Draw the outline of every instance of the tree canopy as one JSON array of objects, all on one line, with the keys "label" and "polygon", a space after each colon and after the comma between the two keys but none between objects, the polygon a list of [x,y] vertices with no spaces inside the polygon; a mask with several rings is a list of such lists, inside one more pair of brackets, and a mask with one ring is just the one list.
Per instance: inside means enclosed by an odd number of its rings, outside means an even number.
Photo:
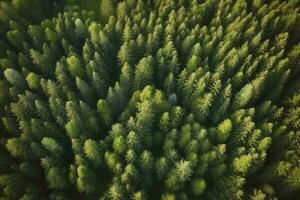
[{"label": "tree canopy", "polygon": [[75,0],[1,0],[0,8],[0,200],[90,199],[95,200],[155,200],[159,199],[166,200],[237,200],[248,199],[253,200],[300,199],[300,1],[296,0],[257,0],[251,1],[235,0],[95,0],[91,1]]}]

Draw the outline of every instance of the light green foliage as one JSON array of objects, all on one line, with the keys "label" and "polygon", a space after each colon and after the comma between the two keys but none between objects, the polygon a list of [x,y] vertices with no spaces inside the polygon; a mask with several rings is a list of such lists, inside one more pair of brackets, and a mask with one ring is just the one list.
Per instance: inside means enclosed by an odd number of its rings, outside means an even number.
[{"label": "light green foliage", "polygon": [[189,161],[186,161],[182,160],[176,163],[176,167],[174,171],[175,173],[176,179],[177,177],[179,181],[184,182],[190,179],[190,177],[192,174],[191,166]]},{"label": "light green foliage", "polygon": [[9,138],[11,139],[7,140],[6,147],[11,154],[16,157],[21,156],[21,157],[25,156],[27,152],[26,149],[26,144],[19,138]]},{"label": "light green foliage", "polygon": [[44,148],[50,152],[55,155],[59,155],[63,153],[63,149],[54,139],[46,137],[44,137],[41,142],[44,147]]},{"label": "light green foliage", "polygon": [[300,179],[300,168],[298,167],[296,167],[290,171],[292,172],[288,174],[286,182],[288,183],[289,187],[289,188],[291,191],[296,190],[299,188],[300,184],[299,177]]},{"label": "light green foliage", "polygon": [[83,165],[79,165],[79,166],[77,169],[78,178],[77,179],[77,187],[79,191],[89,194],[94,192],[96,189],[96,184],[97,184],[95,175],[94,174],[87,166]]},{"label": "light green foliage", "polygon": [[197,195],[197,196],[202,194],[206,188],[206,185],[205,180],[201,179],[196,179],[198,180],[194,180],[192,183],[192,190],[195,195]]},{"label": "light green foliage", "polygon": [[176,200],[176,196],[173,194],[167,193],[169,194],[163,194],[161,199],[164,200]]},{"label": "light green foliage", "polygon": [[126,144],[124,138],[121,136],[119,136],[115,138],[113,143],[113,147],[116,152],[120,154],[124,153],[124,152],[126,149]]},{"label": "light green foliage", "polygon": [[218,125],[217,130],[217,137],[219,142],[225,142],[228,137],[230,134],[232,130],[232,121],[231,123],[230,119],[227,119],[222,122],[222,123]]},{"label": "light green foliage", "polygon": [[117,184],[113,184],[109,189],[108,193],[109,199],[114,200],[122,200],[124,198],[123,195],[121,186],[120,186]]},{"label": "light green foliage", "polygon": [[253,87],[250,83],[246,85],[235,95],[234,100],[234,104],[233,102],[234,107],[238,109],[238,108],[242,108],[250,101],[252,96],[253,96],[254,92],[254,88]]},{"label": "light green foliage", "polygon": [[84,38],[86,33],[86,29],[84,28],[86,28],[80,19],[79,18],[75,20],[75,29],[76,33],[79,37]]},{"label": "light green foliage", "polygon": [[81,62],[78,57],[77,57],[73,55],[73,56],[68,57],[67,59],[68,69],[73,76],[74,77],[78,77],[76,76],[80,77],[83,76],[85,72],[82,66]]},{"label": "light green foliage", "polygon": [[136,68],[135,73],[134,85],[138,88],[136,89],[142,89],[153,80],[153,67],[154,69],[153,62],[153,58],[150,56],[140,60]]},{"label": "light green foliage", "polygon": [[25,86],[26,83],[23,76],[17,71],[13,69],[9,68],[5,70],[4,73],[5,78],[13,85],[17,87],[22,88],[22,89],[25,88],[26,84]]},{"label": "light green foliage", "polygon": [[87,157],[98,166],[102,163],[101,149],[99,145],[93,140],[89,139],[84,142],[84,151]]},{"label": "light green foliage", "polygon": [[133,195],[132,200],[145,200],[146,199],[144,193],[139,191],[140,192],[135,192]]},{"label": "light green foliage", "polygon": [[106,101],[102,99],[99,99],[98,103],[97,101],[97,110],[105,126],[108,127],[111,125],[112,121],[111,111]]},{"label": "light green foliage", "polygon": [[103,21],[107,22],[110,16],[113,15],[114,11],[114,7],[115,5],[113,0],[101,0],[100,3],[100,14]]},{"label": "light green foliage", "polygon": [[28,86],[31,89],[39,89],[40,84],[40,80],[39,76],[32,72],[31,72],[27,75],[26,79]]},{"label": "light green foliage", "polygon": [[234,162],[233,163],[235,170],[242,173],[246,173],[248,172],[251,165],[251,163],[253,160],[252,156],[250,155],[244,155],[238,158],[235,158]]}]

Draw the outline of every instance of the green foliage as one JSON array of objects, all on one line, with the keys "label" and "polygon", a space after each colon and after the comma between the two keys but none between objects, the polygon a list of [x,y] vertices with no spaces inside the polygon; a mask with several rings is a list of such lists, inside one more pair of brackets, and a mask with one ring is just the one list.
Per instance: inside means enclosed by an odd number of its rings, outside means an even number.
[{"label": "green foliage", "polygon": [[135,76],[134,85],[135,85],[137,89],[142,89],[147,85],[151,83],[153,79],[153,71],[154,65],[153,67],[154,62],[152,57],[150,56],[147,57],[142,59],[141,59],[138,64],[135,71]]},{"label": "green foliage", "polygon": [[107,22],[110,16],[112,16],[114,14],[115,6],[116,5],[114,0],[101,0],[100,3],[100,11],[101,19],[105,22]]},{"label": "green foliage", "polygon": [[219,142],[225,142],[228,137],[230,134],[232,130],[232,122],[228,119],[227,119],[222,122],[222,123],[218,125],[217,130],[217,137]]},{"label": "green foliage", "polygon": [[101,153],[101,149],[99,144],[93,140],[89,139],[84,142],[84,151],[86,155],[86,157],[90,159],[96,166],[100,166],[103,161]]},{"label": "green foliage", "polygon": [[44,137],[41,142],[45,149],[49,151],[51,154],[55,155],[59,155],[63,153],[63,149],[54,139],[50,138]]},{"label": "green foliage", "polygon": [[234,103],[233,104],[234,108],[238,108],[236,109],[242,108],[250,101],[252,96],[253,96],[254,92],[254,87],[250,83],[246,85],[235,95],[234,99]]},{"label": "green foliage", "polygon": [[101,0],[84,1],[80,0],[59,1],[55,0],[6,0],[0,2],[0,193],[1,199],[98,199],[127,200],[158,199],[169,200],[208,199],[298,199],[300,188],[299,152],[300,104],[299,64],[300,58],[299,34],[300,29],[299,0],[268,1],[258,0],[253,1],[231,0],[181,1]]},{"label": "green foliage", "polygon": [[22,89],[24,89],[26,85],[25,85],[26,83],[23,76],[17,71],[13,69],[9,68],[5,70],[4,73],[5,78],[10,82],[13,86],[18,87]]},{"label": "green foliage", "polygon": [[107,128],[108,127],[112,124],[112,116],[111,116],[112,114],[110,108],[105,100],[101,99],[99,99],[99,101],[97,103],[97,110],[100,116],[101,116],[101,120]]},{"label": "green foliage", "polygon": [[206,188],[206,184],[204,180],[202,179],[196,179],[198,180],[194,180],[192,183],[192,190],[193,194],[197,195],[197,196],[202,194]]},{"label": "green foliage", "polygon": [[73,55],[73,56],[68,57],[67,60],[67,64],[68,64],[67,66],[69,71],[73,76],[74,77],[79,77],[83,76],[85,72],[83,67],[82,66],[81,62],[79,58]]}]

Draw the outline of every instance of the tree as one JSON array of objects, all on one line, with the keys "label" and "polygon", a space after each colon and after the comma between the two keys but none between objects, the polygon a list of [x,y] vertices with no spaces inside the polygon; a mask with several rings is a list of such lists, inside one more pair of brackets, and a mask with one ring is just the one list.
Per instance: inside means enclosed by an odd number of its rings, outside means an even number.
[{"label": "tree", "polygon": [[124,153],[126,149],[126,143],[124,138],[122,137],[124,136],[119,136],[115,138],[113,142],[113,148],[115,151],[116,152],[120,154]]},{"label": "tree", "polygon": [[160,129],[165,132],[167,132],[169,130],[170,126],[170,117],[168,112],[166,112],[161,116],[160,123]]},{"label": "tree", "polygon": [[14,30],[13,31],[9,31],[7,34],[7,37],[10,42],[19,50],[22,50],[23,46],[23,41],[25,40],[22,34],[23,33],[18,32],[20,31]]},{"label": "tree", "polygon": [[89,160],[90,159],[96,166],[100,166],[103,161],[101,160],[103,159],[101,153],[100,154],[101,149],[99,144],[95,141],[91,139],[89,139],[84,142],[84,150],[85,154]]},{"label": "tree", "polygon": [[141,155],[140,160],[140,164],[142,169],[144,173],[150,173],[153,169],[153,158],[152,154],[148,151],[144,151]]},{"label": "tree", "polygon": [[242,108],[250,101],[252,96],[253,96],[254,90],[252,84],[248,83],[235,95],[234,100],[232,106],[235,110]]},{"label": "tree", "polygon": [[104,72],[103,74],[95,72],[93,72],[92,75],[92,87],[97,98],[98,97],[104,97],[105,91],[107,87],[107,85],[105,76]]},{"label": "tree", "polygon": [[167,172],[169,168],[167,159],[164,157],[159,158],[156,162],[156,169],[157,177],[160,179],[164,178],[167,174]]},{"label": "tree", "polygon": [[44,41],[45,37],[41,27],[37,25],[29,25],[28,30],[30,37],[32,38],[34,47],[40,50],[42,49],[42,45]]},{"label": "tree", "polygon": [[87,102],[92,104],[93,100],[94,102],[94,97],[92,89],[90,87],[85,81],[78,77],[76,77],[76,85],[80,92],[80,93],[85,101],[87,101]]},{"label": "tree", "polygon": [[75,21],[75,31],[78,36],[78,37],[83,38],[85,38],[86,33],[86,31],[87,33],[86,28],[82,22],[78,17]]},{"label": "tree", "polygon": [[176,200],[176,196],[173,194],[169,193],[167,194],[163,194],[161,199],[164,200]]},{"label": "tree", "polygon": [[136,68],[135,73],[134,84],[137,89],[143,89],[147,84],[151,83],[151,82],[153,78],[154,69],[153,71],[154,65],[153,67],[154,62],[152,56],[148,56],[140,60]]},{"label": "tree", "polygon": [[16,87],[20,88],[21,89],[25,89],[26,85],[25,79],[24,79],[23,75],[22,75],[17,71],[13,69],[9,68],[5,70],[4,73],[5,78],[9,81],[9,83]]},{"label": "tree", "polygon": [[30,89],[34,89],[38,90],[40,87],[40,77],[36,74],[32,72],[31,72],[27,75],[26,79],[28,86]]},{"label": "tree", "polygon": [[81,62],[79,58],[73,55],[73,56],[68,57],[66,61],[67,61],[67,68],[74,78],[75,77],[83,77],[85,73],[84,68],[82,66]]},{"label": "tree", "polygon": [[101,119],[106,127],[109,127],[112,123],[112,115],[111,110],[106,101],[102,99],[99,99],[97,105],[97,110],[100,115]]},{"label": "tree", "polygon": [[181,124],[181,120],[182,120],[184,115],[183,110],[180,106],[175,106],[177,107],[173,107],[171,111],[171,115],[172,123],[171,121],[172,127],[177,127]]},{"label": "tree", "polygon": [[296,167],[292,169],[290,173],[289,173],[287,177],[286,182],[288,185],[288,189],[289,187],[290,191],[293,191],[298,189],[300,184],[299,180],[300,172],[300,168],[298,167]]},{"label": "tree", "polygon": [[63,147],[56,142],[55,139],[46,137],[44,137],[41,142],[45,149],[52,153],[54,155],[59,156],[63,154]]},{"label": "tree", "polygon": [[66,169],[59,167],[53,167],[47,172],[47,176],[46,178],[49,184],[49,187],[53,189],[58,189],[58,190],[62,189],[67,188],[69,184],[68,179],[68,175]]},{"label": "tree", "polygon": [[114,200],[120,200],[124,199],[123,188],[118,184],[113,184],[109,189],[108,191],[108,195],[109,199]]},{"label": "tree", "polygon": [[139,149],[140,149],[141,145],[140,137],[139,136],[136,132],[132,131],[130,131],[127,136],[126,141],[128,148]]},{"label": "tree", "polygon": [[77,169],[78,178],[77,179],[77,186],[79,191],[82,192],[89,194],[93,193],[96,189],[97,180],[95,175],[91,169],[84,165],[79,165]]},{"label": "tree", "polygon": [[102,0],[100,3],[100,8],[101,20],[102,18],[103,22],[107,22],[109,18],[109,17],[113,15],[115,11],[115,3],[114,1],[106,0]]},{"label": "tree", "polygon": [[135,56],[134,58],[135,52],[135,44],[133,40],[129,41],[125,41],[121,47],[118,53],[118,57],[121,61],[122,64],[129,63],[131,65],[135,63]]},{"label": "tree", "polygon": [[206,188],[206,183],[204,179],[197,179],[193,181],[192,184],[192,190],[193,194],[198,196],[202,194],[203,194],[203,193]]},{"label": "tree", "polygon": [[133,194],[132,200],[145,200],[146,198],[144,192],[140,191],[136,192]]},{"label": "tree", "polygon": [[187,181],[190,177],[192,173],[192,171],[191,166],[189,161],[186,161],[182,160],[176,163],[175,173],[179,180],[179,181],[183,182]]},{"label": "tree", "polygon": [[28,155],[30,149],[28,148],[28,144],[19,138],[11,138],[7,140],[6,147],[9,152],[15,157],[22,157],[26,158]]},{"label": "tree", "polygon": [[245,155],[243,155],[239,157],[235,158],[234,163],[233,161],[234,169],[237,171],[243,174],[245,174],[249,171],[252,164],[253,160],[252,156],[249,154]]},{"label": "tree", "polygon": [[37,22],[38,22],[45,17],[43,13],[44,13],[41,6],[39,1],[37,0],[30,1],[26,0],[13,0],[12,3],[14,7],[21,15],[25,17],[29,20],[31,20],[36,23]]},{"label": "tree", "polygon": [[195,106],[195,114],[201,121],[205,121],[207,117],[209,114],[210,109],[212,105],[213,97],[212,93],[204,93],[197,101],[196,99]]},{"label": "tree", "polygon": [[222,122],[222,123],[218,125],[217,130],[217,138],[219,142],[225,142],[228,137],[230,134],[232,130],[232,123],[230,119],[227,119]]},{"label": "tree", "polygon": [[186,68],[188,73],[193,73],[191,72],[197,71],[195,70],[199,67],[200,63],[199,57],[195,56],[197,55],[192,55],[190,59],[189,59],[187,63],[187,67]]},{"label": "tree", "polygon": [[172,73],[175,75],[177,75],[178,71],[178,59],[177,52],[172,41],[169,41],[164,47],[159,50],[157,54],[157,58],[159,66],[159,72],[161,72],[157,75],[159,80],[161,84],[162,83],[166,77],[166,76],[168,73]]}]

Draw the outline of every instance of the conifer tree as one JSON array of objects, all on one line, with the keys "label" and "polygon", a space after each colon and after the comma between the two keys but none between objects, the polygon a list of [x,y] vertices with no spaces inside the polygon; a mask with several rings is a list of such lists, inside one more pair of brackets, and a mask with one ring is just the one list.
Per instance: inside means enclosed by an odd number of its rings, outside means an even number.
[{"label": "conifer tree", "polygon": [[141,59],[138,64],[136,68],[135,73],[134,84],[137,89],[142,89],[153,80],[153,74],[154,62],[152,57],[150,56],[147,57],[142,59]]}]

